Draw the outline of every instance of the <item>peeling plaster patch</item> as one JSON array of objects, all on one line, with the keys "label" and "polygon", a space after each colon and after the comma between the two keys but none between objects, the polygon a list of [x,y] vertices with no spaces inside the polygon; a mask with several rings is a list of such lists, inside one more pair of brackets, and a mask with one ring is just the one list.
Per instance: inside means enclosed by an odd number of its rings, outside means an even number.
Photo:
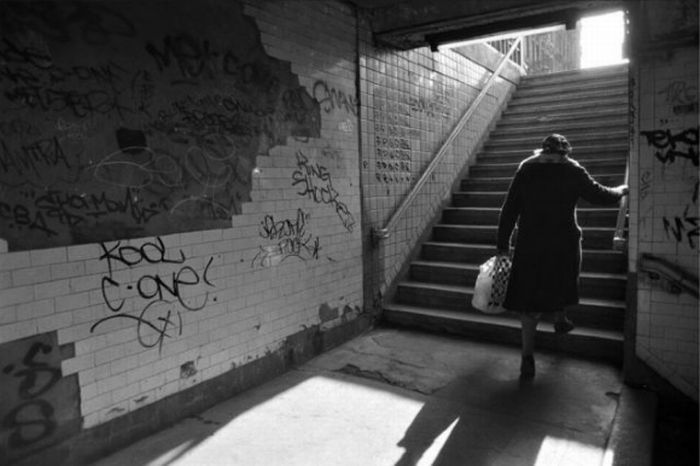
[{"label": "peeling plaster patch", "polygon": [[180,372],[180,378],[183,379],[189,378],[194,376],[197,372],[197,370],[195,366],[194,361],[189,361],[181,365]]},{"label": "peeling plaster patch", "polygon": [[339,315],[339,312],[337,308],[331,308],[327,303],[323,303],[319,308],[319,316],[322,323],[325,322],[336,319]]},{"label": "peeling plaster patch", "polygon": [[366,370],[352,364],[348,364],[335,371],[354,376],[378,381],[390,385],[417,392],[426,395],[430,395],[442,387],[431,388],[429,389],[421,388],[410,382],[402,382],[391,377],[391,374],[387,375],[378,370]]},{"label": "peeling plaster patch", "polygon": [[341,320],[344,322],[350,321],[360,315],[362,311],[360,307],[356,305],[354,308],[348,304],[346,304],[343,309],[343,314],[342,312]]}]

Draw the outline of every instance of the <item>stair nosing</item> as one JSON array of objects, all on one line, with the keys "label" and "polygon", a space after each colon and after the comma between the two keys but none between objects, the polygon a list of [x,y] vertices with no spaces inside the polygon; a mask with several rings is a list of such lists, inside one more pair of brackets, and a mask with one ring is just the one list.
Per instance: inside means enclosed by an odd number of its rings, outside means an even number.
[{"label": "stair nosing", "polygon": [[[458,211],[477,211],[482,212],[500,211],[502,207],[495,206],[491,207],[475,206],[448,206],[443,208],[443,211],[447,210]],[[614,212],[619,212],[619,207],[576,207],[576,211],[581,213],[596,212],[603,212],[607,213]]]},{"label": "stair nosing", "polygon": [[[520,330],[520,322],[514,317],[504,317],[498,314],[491,314],[472,312],[466,312],[441,308],[430,308],[393,303],[383,305],[384,310],[414,314],[427,314],[436,317],[479,323],[494,325],[494,324]],[[614,341],[624,341],[622,332],[602,329],[595,329],[587,327],[578,326],[568,335],[573,336],[589,337],[594,336],[602,337]],[[547,333],[555,333],[552,324],[548,322],[540,322],[538,325],[538,332]],[[505,315],[511,315],[516,313],[510,312]]]},{"label": "stair nosing", "polygon": [[[488,163],[478,162],[470,167],[470,169],[479,168],[489,168],[493,169],[504,168],[510,168],[520,165],[520,163],[516,161],[514,162],[506,162]],[[592,160],[586,160],[586,165],[601,165],[619,163],[626,163],[627,161],[621,158],[600,158]]]},{"label": "stair nosing", "polygon": [[[467,248],[490,249],[496,250],[496,244],[478,243],[474,243],[452,242],[446,241],[426,240],[422,244],[447,247]],[[625,255],[625,252],[611,249],[598,249],[582,248],[582,254],[604,254]]]},{"label": "stair nosing", "polygon": [[[472,262],[460,262],[436,261],[421,259],[410,261],[410,265],[429,266],[442,267],[455,269],[470,270],[478,270],[481,264]],[[627,280],[626,274],[620,273],[603,273],[597,272],[583,271],[578,275],[582,278],[608,279],[615,280]]]},{"label": "stair nosing", "polygon": [[[398,286],[437,290],[448,291],[467,294],[473,294],[474,288],[470,286],[454,285],[449,285],[425,282],[414,280],[402,280],[397,283]],[[579,297],[579,305],[602,306],[607,307],[626,308],[626,302],[621,300],[592,298],[588,297]]]}]

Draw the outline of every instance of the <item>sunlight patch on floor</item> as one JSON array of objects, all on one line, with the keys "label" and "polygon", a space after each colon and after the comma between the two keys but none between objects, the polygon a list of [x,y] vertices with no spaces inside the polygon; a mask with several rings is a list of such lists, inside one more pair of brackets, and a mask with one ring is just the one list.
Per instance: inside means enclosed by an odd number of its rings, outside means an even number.
[{"label": "sunlight patch on floor", "polygon": [[192,441],[186,441],[154,459],[148,462],[146,466],[164,466],[172,464],[174,460],[183,454],[186,450],[190,448]]},{"label": "sunlight patch on floor", "polygon": [[[369,452],[377,452],[377,464],[394,464],[405,451],[396,444],[424,405],[422,401],[404,396],[383,386],[373,387],[371,383],[354,383],[342,378],[314,376],[248,409],[231,420],[226,420],[217,430],[174,461],[170,465],[229,464],[252,466],[276,464],[307,466],[311,464],[353,464],[353,458],[361,458]],[[366,452],[357,452],[358,439],[366,448]],[[437,438],[435,457],[442,444]],[[386,415],[388,408],[394,415],[389,419]]]},{"label": "sunlight patch on floor", "polygon": [[539,450],[534,466],[559,466],[563,465],[572,466],[593,466],[602,464],[605,453],[603,449],[569,439],[547,436],[544,439]]},{"label": "sunlight patch on floor", "polygon": [[417,463],[417,466],[429,466],[434,464],[444,445],[446,443],[459,420],[458,416],[439,436],[437,436],[429,448],[425,452]]}]

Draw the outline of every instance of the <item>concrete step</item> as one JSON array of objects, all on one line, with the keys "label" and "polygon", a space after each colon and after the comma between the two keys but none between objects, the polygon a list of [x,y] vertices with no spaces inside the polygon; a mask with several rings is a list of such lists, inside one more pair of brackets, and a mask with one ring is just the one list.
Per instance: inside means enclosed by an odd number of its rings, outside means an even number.
[{"label": "concrete step", "polygon": [[589,79],[580,79],[555,81],[547,80],[542,76],[536,78],[526,77],[522,78],[516,92],[517,96],[530,96],[551,95],[553,91],[572,93],[583,91],[589,92],[598,90],[603,91],[622,88],[627,92],[628,86],[628,79],[627,74],[615,74],[611,75],[605,75],[593,80]]},{"label": "concrete step", "polygon": [[[612,144],[604,148],[593,146],[576,146],[571,157],[586,168],[588,161],[602,159],[600,158],[627,160],[629,151],[627,144]],[[485,163],[516,163],[518,164],[528,157],[532,155],[535,149],[541,148],[541,141],[529,147],[519,148],[503,149],[499,148],[495,149],[483,150],[477,154],[474,165]]]},{"label": "concrete step", "polygon": [[[481,264],[496,253],[495,244],[470,244],[449,242],[427,241],[421,247],[420,260],[431,261]],[[627,269],[627,257],[625,253],[613,250],[602,250],[582,249],[582,270],[586,272],[594,272],[612,274],[624,274]]]},{"label": "concrete step", "polygon": [[[495,315],[489,315],[478,312],[462,312],[451,309],[431,308],[414,305],[392,304],[384,305],[383,320],[385,324],[459,335],[477,340],[497,342],[516,346],[520,345],[520,324],[517,315],[511,313]],[[578,327],[568,334],[564,335],[555,334],[552,323],[540,322],[537,328],[536,343],[538,349],[546,349],[580,356],[591,359],[601,359],[621,366],[623,353],[623,340],[620,332]]]},{"label": "concrete step", "polygon": [[[452,196],[452,202],[451,207],[455,208],[464,207],[491,207],[500,208],[504,203],[506,196],[506,191],[462,191],[458,192],[454,192]],[[601,207],[598,205],[594,205],[583,199],[579,199],[577,204],[578,208],[583,208]]]},{"label": "concrete step", "polygon": [[[491,163],[484,160],[470,167],[469,172],[470,178],[514,176],[520,162]],[[599,158],[595,159],[587,160],[584,166],[591,175],[610,173],[624,173],[627,160],[619,158]]]},{"label": "concrete step", "polygon": [[[500,213],[500,208],[492,207],[473,207],[448,207],[443,210],[442,215],[442,224],[468,225],[497,225]],[[577,217],[579,225],[583,227],[614,227],[616,224],[619,208],[615,207],[596,207],[592,208],[581,208],[577,209]]]},{"label": "concrete step", "polygon": [[[615,129],[598,127],[585,130],[581,130],[564,134],[574,149],[579,146],[590,147],[597,147],[603,149],[612,144],[617,144],[622,145],[626,143],[628,138],[628,133],[627,128]],[[497,135],[491,134],[489,140],[484,146],[484,150],[511,148],[515,150],[519,149],[535,147],[540,147],[541,141],[548,133],[544,135],[532,132],[529,134],[521,134]]]},{"label": "concrete step", "polygon": [[611,79],[626,78],[628,75],[628,66],[625,64],[607,67],[593,68],[529,76],[524,76],[521,80],[518,89],[528,89],[559,84],[603,81]]},{"label": "concrete step", "polygon": [[[473,285],[479,272],[479,263],[471,263],[441,262],[433,261],[417,260],[411,262],[409,276],[411,280],[419,282],[452,285]],[[625,301],[627,277],[623,274],[615,274],[582,272],[580,276],[580,296],[595,296],[600,299],[620,301]]]},{"label": "concrete step", "polygon": [[[485,191],[489,192],[498,191],[507,191],[512,180],[512,176],[507,176],[503,177],[491,177],[471,178],[463,179],[460,183],[460,188],[462,192],[471,191]],[[624,171],[617,173],[604,173],[596,174],[593,178],[598,182],[607,186],[616,186],[622,184],[624,180]],[[453,201],[455,200],[457,193],[453,193]],[[459,205],[455,201],[454,205]]]},{"label": "concrete step", "polygon": [[553,125],[568,124],[579,122],[584,125],[588,122],[596,124],[597,120],[601,122],[607,119],[628,119],[628,109],[615,107],[613,108],[595,108],[581,109],[575,112],[556,111],[540,113],[525,113],[513,115],[503,115],[499,121],[496,129],[505,129],[514,126],[530,125],[534,129],[541,127],[551,128]]},{"label": "concrete step", "polygon": [[[585,157],[589,159],[606,158],[626,158],[629,150],[629,145],[626,139],[625,141],[615,141],[604,146],[591,141],[573,146],[572,158],[577,160],[581,157]],[[541,147],[541,141],[550,133],[545,133],[533,146],[517,147],[494,147],[482,149],[477,155],[478,162],[487,161],[491,157],[505,156],[518,157],[522,160],[531,155],[533,150]]]},{"label": "concrete step", "polygon": [[[433,227],[432,236],[432,241],[457,242],[466,243],[489,244],[495,244],[497,237],[497,226],[493,225],[460,225],[438,224]],[[583,229],[583,236],[582,247],[588,249],[612,249],[612,243],[615,230],[614,226],[612,227],[587,227]],[[513,235],[517,236],[517,227]]]},{"label": "concrete step", "polygon": [[519,103],[509,104],[503,114],[503,118],[507,118],[511,116],[526,114],[545,114],[555,112],[577,112],[581,110],[592,110],[599,109],[616,110],[621,111],[628,108],[628,96],[612,97],[590,98],[584,101],[565,101],[535,104],[527,103],[517,104]]},{"label": "concrete step", "polygon": [[532,123],[504,125],[498,125],[496,129],[490,132],[490,138],[525,137],[537,137],[537,135],[542,134],[542,138],[551,133],[557,133],[565,135],[567,138],[576,137],[600,130],[620,132],[628,133],[628,119],[626,115],[615,116],[602,120],[590,120],[584,121],[578,120],[574,120],[567,122],[542,122],[537,125]]},{"label": "concrete step", "polygon": [[[422,245],[420,258],[410,264],[408,275],[398,286],[392,302],[384,307],[384,321],[390,324],[464,335],[468,337],[516,345],[520,345],[520,324],[518,314],[487,315],[471,308],[471,299],[479,265],[495,254],[498,215],[513,176],[519,164],[541,145],[542,139],[553,132],[564,134],[573,145],[573,155],[602,185],[613,186],[622,184],[629,148],[627,69],[626,65],[524,78],[496,126],[460,185],[460,190],[452,193],[452,205],[443,210],[440,223],[433,227],[431,239]],[[625,253],[611,250],[619,206],[593,206],[581,199],[576,214],[583,231],[583,258],[580,285],[581,302],[568,310],[577,327],[570,335],[556,335],[548,322],[538,327],[537,347],[603,359],[622,364],[622,332],[625,312],[627,257]],[[517,228],[512,239],[517,242]]]},{"label": "concrete step", "polygon": [[[467,314],[483,315],[482,312],[472,308],[471,303],[473,295],[473,283],[462,285],[441,284],[412,281],[403,281],[398,284],[396,295],[392,301],[396,304],[431,309],[439,309],[455,311]],[[567,307],[567,314],[577,326],[618,332],[622,332],[625,309],[624,301],[596,298],[589,298],[582,294],[579,304]]]},{"label": "concrete step", "polygon": [[536,105],[554,103],[565,101],[570,102],[580,102],[591,99],[628,99],[628,91],[626,83],[622,85],[611,86],[606,88],[588,89],[576,86],[567,87],[561,86],[553,86],[549,87],[543,92],[535,94],[520,91],[516,91],[508,104],[508,107],[522,105]]}]

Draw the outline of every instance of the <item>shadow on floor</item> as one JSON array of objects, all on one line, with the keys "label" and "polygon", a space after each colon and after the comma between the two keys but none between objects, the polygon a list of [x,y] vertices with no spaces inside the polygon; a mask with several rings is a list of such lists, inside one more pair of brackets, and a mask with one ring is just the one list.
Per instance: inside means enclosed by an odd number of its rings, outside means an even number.
[{"label": "shadow on floor", "polygon": [[[534,382],[522,384],[518,380],[519,351],[513,348],[395,331],[374,331],[325,354],[303,366],[132,445],[100,461],[94,466],[183,465],[325,465],[401,466],[414,465],[470,465],[601,464],[617,405],[616,395],[621,387],[618,371],[609,366],[546,354],[538,356],[538,374]],[[352,376],[343,370],[349,366],[357,370]]]}]

